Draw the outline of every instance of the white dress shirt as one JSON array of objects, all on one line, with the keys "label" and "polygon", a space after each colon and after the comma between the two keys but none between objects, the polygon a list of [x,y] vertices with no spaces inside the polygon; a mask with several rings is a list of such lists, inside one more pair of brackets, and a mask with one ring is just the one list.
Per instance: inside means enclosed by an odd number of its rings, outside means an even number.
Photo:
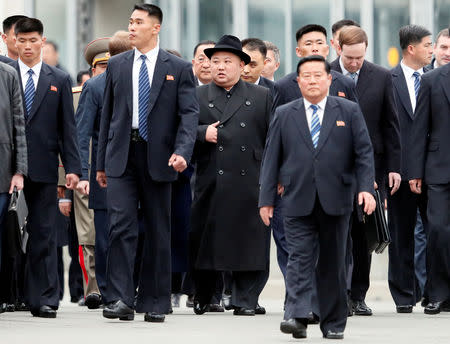
[{"label": "white dress shirt", "polygon": [[[313,104],[309,102],[309,101],[304,98],[303,97],[305,107],[306,117],[308,124],[309,129],[311,132],[311,126],[313,110],[310,106]],[[327,97],[325,97],[318,104],[314,104],[314,105],[318,106],[317,115],[318,115],[320,124],[322,125],[322,122],[325,108],[327,100]]]},{"label": "white dress shirt", "polygon": [[411,103],[413,112],[415,111],[416,105],[416,100],[414,84],[415,82],[415,78],[413,75],[414,72],[418,72],[421,77],[424,72],[422,67],[417,71],[404,64],[402,59],[400,64],[404,74],[408,90],[409,96]]},{"label": "white dress shirt", "polygon": [[[354,79],[351,76],[352,72],[351,74],[348,70],[346,70],[344,66],[341,58],[339,58],[339,62],[342,72],[343,75],[348,77],[352,79]],[[360,70],[356,71],[355,84],[355,86],[357,82],[359,78],[359,76]]]},{"label": "white dress shirt", "polygon": [[42,60],[41,60],[31,68],[24,64],[19,57],[18,61],[21,78],[22,82],[23,90],[25,91],[27,80],[28,82],[29,76],[28,71],[31,69],[34,71],[32,78],[34,84],[35,90],[36,90],[42,65]]},{"label": "white dress shirt", "polygon": [[[142,63],[141,55],[145,55],[135,48],[134,51],[134,59],[132,71],[133,98],[132,119],[132,128],[137,129],[139,125],[139,104],[138,100],[139,96],[139,74]],[[147,58],[146,63],[148,74],[150,86],[152,85],[153,76],[157,58],[159,51],[159,40],[158,43],[155,48],[154,48],[145,54]]]}]

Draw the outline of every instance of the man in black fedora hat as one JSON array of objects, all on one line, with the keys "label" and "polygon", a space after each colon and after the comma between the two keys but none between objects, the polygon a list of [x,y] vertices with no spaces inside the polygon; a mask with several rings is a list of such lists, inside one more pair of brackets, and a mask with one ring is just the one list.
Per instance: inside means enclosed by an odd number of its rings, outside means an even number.
[{"label": "man in black fedora hat", "polygon": [[241,81],[240,76],[244,65],[250,62],[250,57],[242,51],[242,44],[236,36],[224,35],[213,48],[204,49],[205,54],[211,61],[212,83],[197,88],[200,110],[196,144],[194,150],[194,159],[197,165],[197,172],[192,212],[192,227],[190,235],[191,261],[195,284],[194,310],[196,314],[204,313],[211,297],[214,293],[216,280],[221,271],[232,271],[232,297],[231,301],[235,315],[254,315],[259,295],[265,283],[264,272],[267,267],[267,253],[269,249],[269,237],[270,233],[259,218],[257,206],[259,189],[258,184],[260,165],[270,118],[272,100],[268,89],[260,86]]}]

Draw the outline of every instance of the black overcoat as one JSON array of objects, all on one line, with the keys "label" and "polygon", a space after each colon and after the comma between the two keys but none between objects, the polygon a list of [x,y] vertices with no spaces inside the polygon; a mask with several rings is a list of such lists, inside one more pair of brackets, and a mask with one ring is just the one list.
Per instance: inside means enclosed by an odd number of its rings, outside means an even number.
[{"label": "black overcoat", "polygon": [[[268,88],[239,81],[231,90],[231,95],[228,99],[226,90],[213,83],[196,88],[200,109],[198,133],[194,153],[194,158],[197,166],[195,188],[192,212],[192,227],[190,235],[191,261],[196,269],[206,269],[240,271],[265,270],[267,262],[266,255],[270,232],[260,219],[258,206],[260,166],[270,119],[272,100]],[[207,126],[219,120],[217,144],[206,142],[205,137]]]}]

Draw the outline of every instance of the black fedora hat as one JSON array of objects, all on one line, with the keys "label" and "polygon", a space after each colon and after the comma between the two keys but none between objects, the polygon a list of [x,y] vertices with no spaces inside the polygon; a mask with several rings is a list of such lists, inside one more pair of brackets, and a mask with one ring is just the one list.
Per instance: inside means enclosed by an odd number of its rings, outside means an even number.
[{"label": "black fedora hat", "polygon": [[215,52],[222,51],[227,51],[232,53],[236,55],[241,58],[244,62],[246,64],[250,63],[251,59],[249,55],[248,55],[242,51],[242,46],[241,42],[237,37],[230,35],[223,35],[215,45],[214,48],[208,48],[204,50],[205,55],[210,59]]}]

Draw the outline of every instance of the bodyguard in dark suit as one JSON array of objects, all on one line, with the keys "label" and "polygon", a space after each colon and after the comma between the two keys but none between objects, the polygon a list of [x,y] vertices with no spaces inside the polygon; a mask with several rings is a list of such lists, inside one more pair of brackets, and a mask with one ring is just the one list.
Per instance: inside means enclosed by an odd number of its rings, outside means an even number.
[{"label": "bodyguard in dark suit", "polygon": [[136,307],[137,312],[145,312],[145,321],[162,322],[170,309],[171,263],[170,244],[170,218],[171,184],[187,166],[194,146],[198,116],[198,106],[191,64],[160,49],[158,36],[162,20],[162,11],[156,6],[147,4],[135,5],[129,21],[130,40],[136,49],[114,56],[109,60],[106,75],[106,82],[98,145],[97,170],[97,180],[102,187],[108,186],[107,197],[108,216],[110,225],[107,277],[106,301],[112,303],[103,310],[104,317],[134,320],[134,309],[135,291],[133,283],[133,271],[138,232],[137,208],[139,203],[144,215],[145,239]]},{"label": "bodyguard in dark suit", "polygon": [[265,271],[267,267],[267,253],[270,233],[264,226],[258,216],[257,209],[259,169],[271,112],[271,99],[268,89],[239,80],[243,66],[250,62],[250,57],[242,51],[241,43],[236,36],[224,35],[213,48],[205,49],[205,54],[211,59],[212,83],[196,88],[200,106],[199,124],[194,155],[197,173],[192,211],[192,226],[190,238],[191,262],[194,271],[195,291],[196,289],[194,311],[198,314],[202,314],[215,291],[216,276],[223,271],[232,271],[232,297],[231,302],[235,315],[255,315],[258,297],[264,286]]},{"label": "bodyguard in dark suit", "polygon": [[76,188],[81,171],[72,101],[72,95],[69,75],[53,67],[47,65],[41,61],[41,52],[43,41],[43,25],[37,18],[25,18],[16,23],[15,29],[19,59],[13,64],[20,76],[24,94],[24,110],[26,122],[26,133],[28,153],[28,176],[25,180],[25,193],[29,212],[27,225],[29,236],[25,276],[26,280],[26,296],[33,316],[55,318],[59,300],[57,269],[56,232],[55,220],[57,208],[56,201],[56,191],[58,179],[58,153],[61,157],[66,171],[66,188],[71,189]]},{"label": "bodyguard in dark suit", "polygon": [[399,190],[393,195],[388,195],[388,224],[392,240],[389,246],[389,287],[398,313],[410,313],[417,300],[421,298],[422,293],[416,282],[414,258],[415,254],[415,230],[418,208],[426,233],[428,225],[426,214],[426,194],[418,195],[411,192],[408,180],[408,166],[407,162],[409,148],[415,144],[410,138],[420,84],[420,77],[425,71],[424,67],[430,62],[432,55],[432,46],[431,33],[425,28],[415,25],[407,25],[400,29],[399,34],[403,60],[391,71],[400,127],[401,141],[401,172],[402,180]]},{"label": "bodyguard in dark suit", "polygon": [[[273,215],[278,183],[283,186],[283,204],[284,226],[289,255],[286,278],[287,292],[284,320],[280,327],[281,331],[292,335],[296,338],[306,338],[306,329],[311,303],[312,280],[316,268],[318,298],[320,311],[320,328],[325,338],[342,339],[347,317],[347,303],[345,257],[349,219],[353,206],[353,179],[358,181],[358,201],[361,206],[364,202],[364,211],[370,214],[375,208],[375,201],[373,197],[374,163],[371,143],[363,117],[357,104],[338,97],[327,96],[332,79],[329,65],[322,56],[311,56],[303,59],[298,63],[299,73],[298,83],[304,97],[277,108],[269,132],[262,165],[259,204],[261,217],[268,226]],[[318,243],[320,252],[318,262],[314,251]]]},{"label": "bodyguard in dark suit", "polygon": [[[401,158],[399,126],[397,111],[393,90],[391,73],[386,69],[364,60],[367,44],[367,36],[363,30],[353,25],[342,29],[339,38],[341,56],[331,63],[331,68],[341,73],[356,84],[358,99],[371,139],[374,152],[375,168],[375,181],[381,193],[385,194],[386,175],[388,175],[388,182],[392,195],[396,192],[400,184],[401,178],[399,173]],[[364,231],[355,215],[352,223],[353,255],[353,270],[351,292],[351,297],[356,315],[371,315],[372,311],[364,302],[369,285],[369,279],[371,256],[368,252]]]},{"label": "bodyguard in dark suit", "polygon": [[423,75],[421,81],[411,138],[412,145],[409,152],[408,169],[410,187],[413,192],[419,194],[423,192],[423,182],[427,185],[428,204],[427,208],[429,231],[427,241],[427,283],[426,290],[428,294],[430,303],[425,307],[425,314],[436,314],[443,310],[450,310],[450,270],[448,262],[450,261],[449,251],[450,239],[450,163],[450,123],[450,62],[446,65],[438,68]]},{"label": "bodyguard in dark suit", "polygon": [[8,64],[14,61],[8,57],[1,55],[0,56],[0,62],[6,63]]}]

